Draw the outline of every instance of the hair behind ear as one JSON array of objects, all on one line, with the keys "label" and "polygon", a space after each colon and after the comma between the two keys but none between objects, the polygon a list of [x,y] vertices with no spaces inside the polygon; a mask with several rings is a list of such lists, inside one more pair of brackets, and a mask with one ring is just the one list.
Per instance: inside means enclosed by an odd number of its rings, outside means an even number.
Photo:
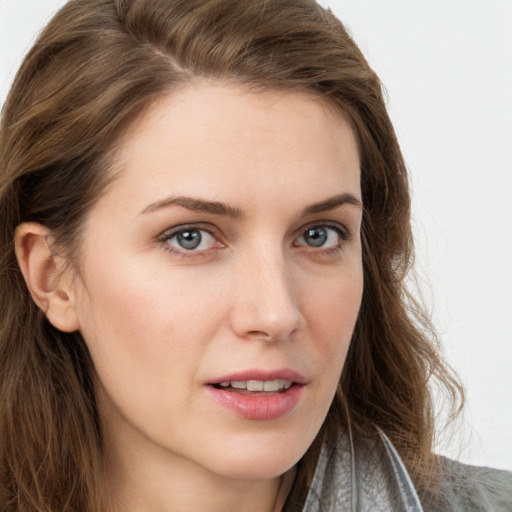
[{"label": "hair behind ear", "polygon": [[[0,307],[2,313],[0,331],[0,510],[16,510],[22,512],[37,510],[102,510],[103,462],[101,456],[101,430],[95,402],[93,365],[86,346],[79,332],[74,303],[73,285],[76,281],[73,269],[65,258],[52,251],[53,238],[46,227],[37,223],[23,223],[16,228],[15,243],[9,246],[7,254],[9,261],[0,271],[0,279],[5,286],[1,286]],[[21,303],[23,307],[8,307]]]}]

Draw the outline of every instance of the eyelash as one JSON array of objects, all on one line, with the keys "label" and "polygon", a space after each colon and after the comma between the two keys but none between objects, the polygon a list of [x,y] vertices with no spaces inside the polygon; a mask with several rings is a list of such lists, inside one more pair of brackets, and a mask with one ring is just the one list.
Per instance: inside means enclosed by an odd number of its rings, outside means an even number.
[{"label": "eyelash", "polygon": [[[349,242],[352,238],[352,237],[349,231],[345,226],[338,224],[326,221],[317,221],[301,228],[301,234],[299,238],[302,238],[307,231],[315,229],[330,229],[334,231],[339,235],[341,242]],[[337,246],[330,249],[324,250],[325,252],[334,251],[339,251],[343,249],[343,243],[339,243]],[[316,248],[312,247],[310,248],[314,250]]]},{"label": "eyelash", "polygon": [[187,251],[186,249],[180,250],[170,245],[169,241],[179,235],[188,231],[198,231],[207,233],[217,241],[217,243],[223,243],[218,241],[219,237],[217,233],[216,235],[211,228],[208,228],[201,224],[194,224],[190,225],[182,225],[165,231],[158,237],[158,241],[162,246],[165,251],[183,258],[195,258],[205,256],[208,249],[195,251],[191,250]]},{"label": "eyelash", "polygon": [[[334,255],[342,251],[344,242],[348,242],[353,238],[349,231],[345,226],[330,222],[322,221],[318,221],[304,226],[300,229],[300,236],[295,239],[293,245],[296,246],[310,248],[315,253],[326,255]],[[212,230],[200,224],[195,224],[191,225],[182,225],[178,227],[167,230],[158,237],[158,241],[166,251],[174,255],[184,258],[191,258],[204,257],[212,249],[197,250],[197,251],[185,249],[181,250],[170,245],[169,241],[179,235],[188,231],[196,231],[205,232],[225,247],[219,240],[219,236],[215,234]],[[316,229],[329,229],[335,231],[341,240],[335,247],[325,249],[299,244],[297,244],[297,240],[303,237],[309,230]]]}]

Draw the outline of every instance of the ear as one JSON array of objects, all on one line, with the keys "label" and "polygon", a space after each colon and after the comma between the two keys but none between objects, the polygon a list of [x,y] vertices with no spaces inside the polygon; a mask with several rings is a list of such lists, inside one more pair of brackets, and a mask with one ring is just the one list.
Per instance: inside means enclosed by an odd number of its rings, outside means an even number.
[{"label": "ear", "polygon": [[17,259],[28,288],[34,301],[45,314],[52,325],[63,332],[73,332],[79,329],[78,317],[75,306],[75,294],[73,288],[74,281],[71,270],[66,265],[66,260],[61,256],[52,253],[50,242],[52,238],[50,230],[41,224],[31,222],[21,224],[16,228],[15,237],[15,250]]}]

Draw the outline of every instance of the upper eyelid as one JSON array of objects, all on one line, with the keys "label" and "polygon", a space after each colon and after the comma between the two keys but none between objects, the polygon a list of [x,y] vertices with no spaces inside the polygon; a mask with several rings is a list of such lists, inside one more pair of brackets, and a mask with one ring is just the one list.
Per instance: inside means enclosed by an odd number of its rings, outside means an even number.
[{"label": "upper eyelid", "polygon": [[173,237],[182,232],[189,230],[193,230],[204,231],[216,237],[220,230],[212,224],[208,223],[203,223],[187,223],[168,228],[163,231],[158,235],[158,239],[168,239]]},{"label": "upper eyelid", "polygon": [[306,230],[316,227],[327,227],[333,229],[340,230],[348,238],[352,238],[352,232],[345,224],[338,221],[326,220],[320,220],[318,221],[313,221],[302,226],[297,230],[297,234],[302,236]]}]

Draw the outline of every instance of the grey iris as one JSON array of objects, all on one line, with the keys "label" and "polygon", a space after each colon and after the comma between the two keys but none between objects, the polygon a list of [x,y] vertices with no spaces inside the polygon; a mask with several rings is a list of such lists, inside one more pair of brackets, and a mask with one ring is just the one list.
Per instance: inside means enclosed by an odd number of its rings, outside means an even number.
[{"label": "grey iris", "polygon": [[192,230],[190,231],[186,231],[179,233],[176,237],[178,243],[181,247],[185,249],[190,250],[197,248],[200,244],[202,240],[202,236],[199,230]]},{"label": "grey iris", "polygon": [[307,244],[313,247],[319,247],[323,246],[326,242],[328,238],[328,234],[326,229],[322,228],[313,228],[307,230],[304,235],[304,239]]}]

